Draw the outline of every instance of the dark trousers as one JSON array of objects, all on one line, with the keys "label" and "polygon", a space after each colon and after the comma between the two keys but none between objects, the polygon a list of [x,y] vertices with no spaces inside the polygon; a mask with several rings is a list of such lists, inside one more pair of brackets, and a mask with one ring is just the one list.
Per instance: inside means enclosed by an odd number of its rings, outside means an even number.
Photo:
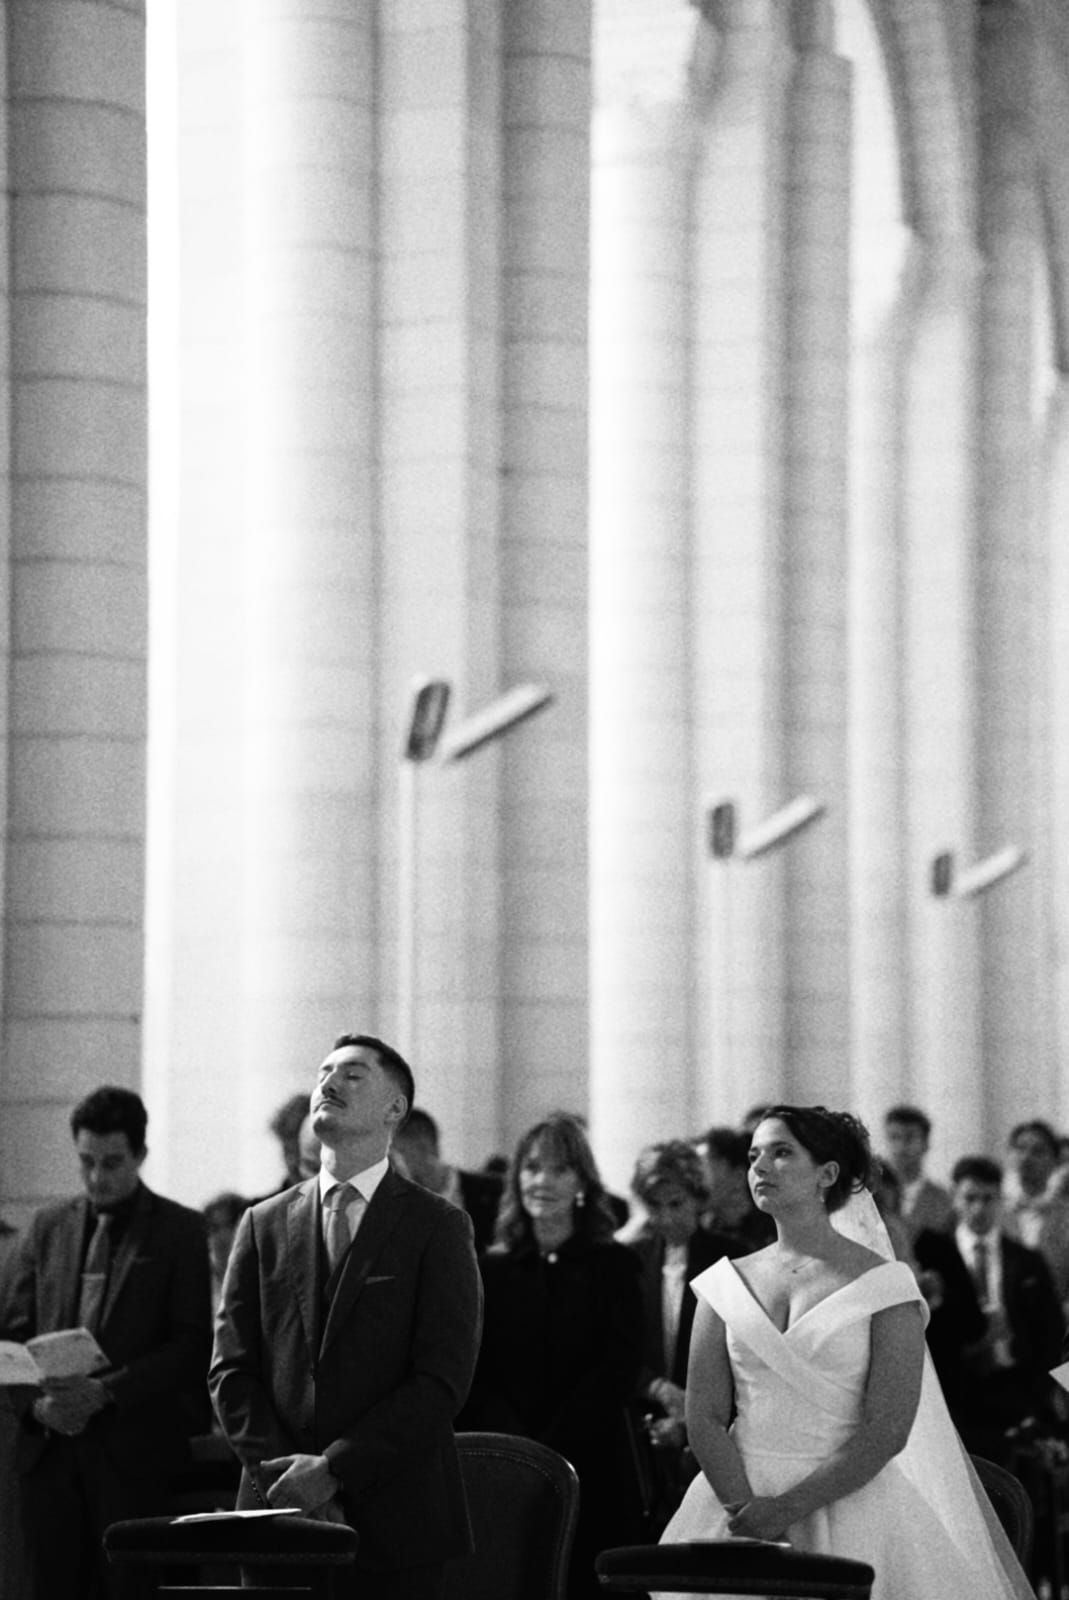
[{"label": "dark trousers", "polygon": [[[355,1569],[346,1592],[355,1600],[439,1600],[443,1589],[444,1567],[440,1563],[385,1572]],[[241,1570],[244,1584],[268,1588],[302,1584],[310,1585],[314,1569],[297,1567],[254,1567]]]},{"label": "dark trousers", "polygon": [[91,1437],[68,1438],[52,1434],[35,1464],[19,1476],[21,1508],[36,1600],[110,1600],[117,1591],[103,1553],[103,1531],[114,1521],[159,1514],[166,1509],[166,1482],[151,1470],[137,1471],[139,1463],[131,1463],[137,1480],[119,1475],[110,1459]]}]

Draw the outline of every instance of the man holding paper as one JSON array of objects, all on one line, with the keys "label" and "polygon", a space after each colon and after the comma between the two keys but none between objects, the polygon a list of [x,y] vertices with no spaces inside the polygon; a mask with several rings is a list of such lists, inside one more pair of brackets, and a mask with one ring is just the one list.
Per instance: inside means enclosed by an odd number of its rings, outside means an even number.
[{"label": "man holding paper", "polygon": [[[210,1342],[209,1260],[203,1220],[198,1213],[154,1194],[140,1180],[148,1115],[138,1095],[125,1088],[103,1087],[75,1106],[70,1122],[85,1195],[44,1208],[31,1222],[0,1287],[0,1338],[28,1342],[43,1374],[39,1387],[22,1390],[16,1457],[24,1518],[38,1595],[49,1600],[95,1600],[109,1591],[101,1550],[102,1533],[111,1521],[165,1512],[168,1474],[184,1457],[188,1436],[209,1427],[205,1381]],[[79,1340],[39,1339],[76,1328],[84,1331]]]}]

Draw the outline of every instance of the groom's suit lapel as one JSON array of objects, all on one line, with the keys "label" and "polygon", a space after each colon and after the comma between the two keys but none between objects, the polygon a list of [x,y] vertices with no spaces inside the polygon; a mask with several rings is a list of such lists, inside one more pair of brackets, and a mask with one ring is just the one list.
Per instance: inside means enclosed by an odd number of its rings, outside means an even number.
[{"label": "groom's suit lapel", "polygon": [[320,1354],[324,1353],[337,1337],[360,1297],[378,1255],[398,1224],[403,1211],[407,1192],[406,1186],[390,1168],[381,1180],[364,1214],[348,1254],[342,1266],[323,1330]]},{"label": "groom's suit lapel", "polygon": [[310,1357],[313,1362],[318,1349],[321,1323],[320,1248],[320,1207],[317,1178],[311,1178],[295,1190],[287,1212],[287,1245],[290,1282],[298,1305]]}]

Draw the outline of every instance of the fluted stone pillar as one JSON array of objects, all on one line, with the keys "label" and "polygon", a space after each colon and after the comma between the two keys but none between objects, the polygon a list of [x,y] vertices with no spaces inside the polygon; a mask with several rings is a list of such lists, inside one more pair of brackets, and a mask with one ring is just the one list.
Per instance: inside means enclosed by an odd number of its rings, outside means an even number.
[{"label": "fluted stone pillar", "polygon": [[[694,548],[692,626],[695,644],[693,700],[698,791],[702,796],[736,801],[744,826],[760,821],[785,801],[782,554],[782,475],[785,326],[782,312],[788,87],[792,63],[786,7],[749,0],[725,0],[706,9],[719,32],[695,191],[695,241],[692,470]],[[786,977],[782,856],[749,863],[715,862],[703,875],[698,924],[708,929],[700,980],[706,1002],[699,1039],[695,1112],[698,1123],[734,1122],[750,1104],[781,1089],[786,1026],[782,999]]]},{"label": "fluted stone pillar", "polygon": [[28,1205],[71,1186],[71,1156],[67,1117],[72,1100],[103,1081],[138,1086],[141,1048],[145,743],[146,572],[146,479],[144,10],[142,0],[70,3],[59,0],[13,0],[7,7],[9,253],[11,637],[7,669],[8,743],[3,1064],[0,1151],[6,1190]]},{"label": "fluted stone pillar", "polygon": [[785,846],[787,884],[785,932],[788,957],[786,991],[786,1063],[790,1092],[835,1103],[849,1079],[849,934],[847,774],[847,510],[851,133],[850,65],[834,51],[834,9],[829,0],[808,0],[791,8],[795,62],[789,97],[786,248],[784,260],[786,327],[784,475],[784,600],[786,799],[811,793],[829,808],[817,827]]},{"label": "fluted stone pillar", "polygon": [[245,444],[246,700],[242,1095],[247,1144],[243,1179],[265,1181],[278,1158],[262,1130],[273,1106],[305,1083],[339,1028],[376,1020],[376,817],[378,782],[373,736],[376,702],[378,622],[375,544],[374,333],[374,12],[334,0],[309,11],[299,0],[249,1],[242,16],[245,77]]},{"label": "fluted stone pillar", "polygon": [[687,620],[690,600],[690,437],[689,366],[692,267],[690,205],[698,125],[687,84],[698,32],[709,32],[690,5],[655,6],[599,30],[593,165],[591,296],[591,934],[591,1114],[600,1153],[617,1185],[627,1185],[639,1140],[676,1136],[689,1123],[694,1059],[695,917],[700,817],[693,775]]},{"label": "fluted stone pillar", "polygon": [[[1044,636],[1046,640],[1048,670],[1049,746],[1048,782],[1051,802],[1037,841],[1050,864],[1048,890],[1050,896],[1053,950],[1052,1001],[1057,1038],[1069,1038],[1069,856],[1062,844],[1069,835],[1069,735],[1062,709],[1069,701],[1069,552],[1062,531],[1069,523],[1069,380],[1063,374],[1048,409],[1042,463],[1042,525],[1048,553]],[[1041,1102],[1057,1127],[1064,1124],[1069,1116],[1069,1088],[1062,1073],[1045,1091]]]},{"label": "fluted stone pillar", "polygon": [[936,238],[926,247],[916,323],[904,389],[903,547],[905,752],[907,761],[905,891],[908,912],[911,977],[910,1048],[915,1096],[958,1151],[982,1143],[983,1105],[975,1090],[980,1079],[978,959],[973,905],[932,897],[929,888],[932,857],[950,847],[959,866],[974,860],[976,829],[973,765],[975,757],[974,605],[975,437],[974,417],[977,262],[966,240]]},{"label": "fluted stone pillar", "polygon": [[952,848],[959,862],[971,860],[975,844],[975,609],[974,600],[976,321],[979,263],[975,247],[975,159],[972,106],[972,8],[953,9],[933,0],[889,0],[880,23],[900,115],[903,206],[914,238],[902,294],[889,333],[898,343],[900,366],[888,419],[893,474],[900,662],[897,701],[902,716],[889,737],[901,777],[897,817],[884,808],[881,858],[887,900],[901,920],[905,966],[901,995],[906,1044],[899,1073],[883,1092],[868,1074],[860,1081],[863,1108],[875,1119],[893,1098],[918,1101],[934,1118],[932,1169],[943,1172],[964,1149],[985,1147],[985,1117],[980,1084],[978,962],[975,920],[967,908],[929,894],[930,861],[937,852]]},{"label": "fluted stone pillar", "polygon": [[[421,4],[380,6],[379,147],[380,267],[377,335],[380,557],[377,577],[380,609],[377,761],[382,777],[379,900],[379,976],[384,1029],[393,1029],[397,994],[398,850],[397,772],[403,707],[413,675],[445,677],[453,684],[452,723],[490,703],[502,689],[499,549],[501,429],[502,8],[493,0],[468,0],[448,12],[428,0]],[[447,1159],[475,1165],[500,1144],[501,999],[501,745],[489,745],[458,765],[425,768],[417,774],[412,1049],[419,1101],[439,1120]],[[524,741],[538,734],[534,724],[507,737]]]},{"label": "fluted stone pillar", "polygon": [[[1042,236],[1038,171],[1033,21],[1027,9],[1003,0],[980,8],[978,74],[980,101],[980,241],[985,264],[981,305],[981,393],[979,415],[980,506],[978,551],[979,839],[984,854],[1011,842],[1033,849],[1045,785],[1038,735],[1039,684],[1045,673],[1041,609],[1044,577],[1035,494],[1038,437],[1034,413],[1035,271]],[[982,920],[983,1051],[989,1092],[1001,1125],[1017,1120],[1023,1084],[1038,1105],[1047,1105],[1062,1067],[1052,1031],[1051,996],[1039,934],[1047,890],[1042,863],[989,892],[977,909]]]},{"label": "fluted stone pillar", "polygon": [[590,9],[588,1],[528,0],[502,8],[505,148],[502,278],[503,472],[501,567],[501,665],[504,684],[530,679],[551,684],[558,698],[552,710],[510,739],[502,753],[502,1029],[500,1070],[510,1136],[554,1104],[587,1110],[588,998],[588,784],[587,361],[590,128]]},{"label": "fluted stone pillar", "polygon": [[[146,15],[152,61],[149,148],[151,170],[150,297],[153,303],[152,596],[151,752],[149,794],[144,1086],[152,1120],[153,1180],[165,1192],[196,1205],[233,1182],[235,1138],[232,1083],[219,1064],[239,1061],[242,1049],[241,973],[244,735],[243,341],[243,178],[241,0],[157,0]],[[240,1125],[265,1147],[267,1165],[253,1180],[265,1187],[277,1179],[277,1149],[267,1146],[267,1122],[278,1105],[268,1097]]]},{"label": "fluted stone pillar", "polygon": [[903,472],[902,393],[922,283],[915,246],[906,257],[893,301],[876,326],[859,330],[851,424],[855,444],[851,478],[849,738],[851,769],[850,854],[851,914],[850,961],[852,1102],[869,1126],[877,1126],[888,1105],[909,1095],[909,974],[906,903],[917,889],[906,873],[904,718],[901,649],[904,624],[899,483]]}]

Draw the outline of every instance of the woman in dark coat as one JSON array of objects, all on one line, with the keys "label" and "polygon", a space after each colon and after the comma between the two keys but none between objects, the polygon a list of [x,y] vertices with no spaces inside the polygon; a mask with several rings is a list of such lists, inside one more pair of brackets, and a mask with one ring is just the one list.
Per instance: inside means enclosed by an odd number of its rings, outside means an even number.
[{"label": "woman in dark coat", "polygon": [[592,1560],[599,1549],[637,1537],[638,1500],[624,1426],[624,1408],[634,1392],[642,1357],[642,1311],[638,1266],[634,1253],[612,1239],[614,1223],[585,1130],[576,1118],[557,1113],[529,1130],[519,1142],[505,1186],[495,1244],[481,1262],[485,1292],[484,1332],[472,1393],[458,1426],[517,1434],[543,1442],[571,1461],[581,1480],[581,1507],[569,1583],[572,1600],[598,1591]]}]

